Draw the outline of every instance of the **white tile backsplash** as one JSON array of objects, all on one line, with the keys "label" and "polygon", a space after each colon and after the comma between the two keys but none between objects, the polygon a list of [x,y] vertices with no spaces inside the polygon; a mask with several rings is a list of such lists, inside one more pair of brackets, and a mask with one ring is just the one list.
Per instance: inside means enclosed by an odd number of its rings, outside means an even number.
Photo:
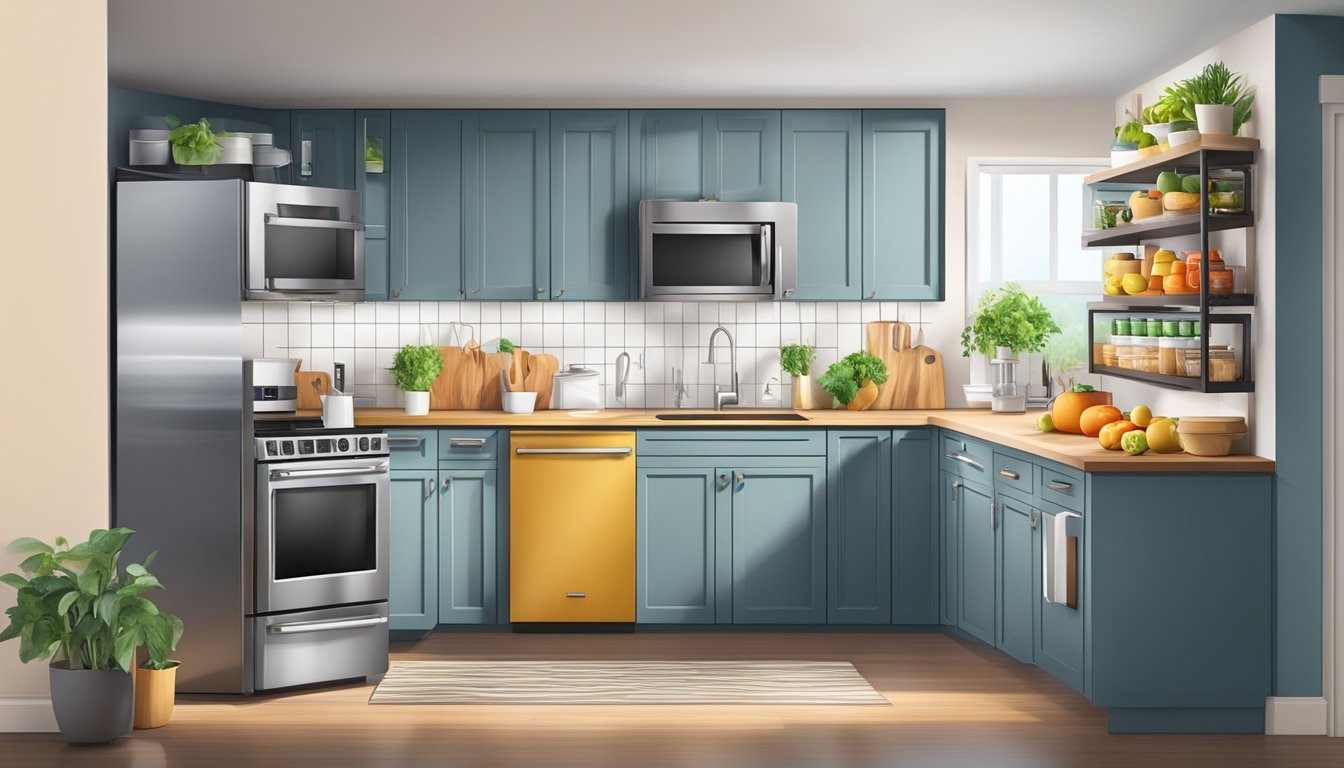
[{"label": "white tile backsplash", "polygon": [[[556,355],[561,365],[584,364],[601,372],[606,389],[603,400],[613,407],[674,407],[677,401],[673,371],[679,368],[686,393],[682,407],[711,407],[714,384],[728,382],[728,354],[722,339],[715,366],[706,363],[708,337],[721,324],[735,336],[741,401],[743,406],[777,407],[790,401],[790,384],[778,365],[778,345],[802,341],[817,346],[814,376],[844,355],[862,348],[866,337],[863,323],[878,319],[917,322],[920,309],[918,303],[874,302],[402,302],[314,304],[249,301],[243,307],[243,344],[246,357],[302,357],[305,369],[332,372],[335,362],[347,365],[347,386],[360,396],[375,397],[379,406],[398,407],[402,400],[387,369],[397,348],[430,339],[439,344],[461,343],[470,338],[466,329],[455,339],[452,322],[472,325],[470,334],[489,351],[504,337],[531,350]],[[623,350],[632,356],[626,396],[618,401],[614,393],[614,360]]]}]

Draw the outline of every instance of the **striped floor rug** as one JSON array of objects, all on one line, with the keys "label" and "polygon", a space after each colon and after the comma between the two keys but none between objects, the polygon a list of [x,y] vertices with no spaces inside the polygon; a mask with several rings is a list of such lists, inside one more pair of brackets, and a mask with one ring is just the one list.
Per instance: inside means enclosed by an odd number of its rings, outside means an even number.
[{"label": "striped floor rug", "polygon": [[371,704],[571,704],[604,705],[659,704],[866,705],[890,705],[849,662],[768,661],[393,661],[387,674],[371,696]]}]

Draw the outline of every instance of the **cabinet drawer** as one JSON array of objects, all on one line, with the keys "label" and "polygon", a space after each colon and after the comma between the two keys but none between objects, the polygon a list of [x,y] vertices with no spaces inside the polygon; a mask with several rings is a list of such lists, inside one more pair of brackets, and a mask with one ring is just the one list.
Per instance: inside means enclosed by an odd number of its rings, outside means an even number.
[{"label": "cabinet drawer", "polygon": [[440,430],[438,438],[439,461],[471,461],[494,462],[498,457],[497,430]]},{"label": "cabinet drawer", "polygon": [[988,444],[972,440],[958,434],[944,434],[942,445],[942,467],[956,476],[985,483],[990,483],[993,461],[993,453]]},{"label": "cabinet drawer", "polygon": [[711,456],[756,457],[779,456],[826,456],[826,433],[822,430],[794,430],[776,429],[754,430],[698,430],[658,429],[640,431],[637,435],[637,454],[642,457],[657,456],[681,456],[704,457]]},{"label": "cabinet drawer", "polygon": [[1081,513],[1083,507],[1084,475],[1081,471],[1054,465],[1041,465],[1037,466],[1039,495],[1042,499]]},{"label": "cabinet drawer", "polygon": [[1029,462],[1004,454],[996,452],[993,457],[994,481],[998,484],[1020,491],[1030,497],[1034,493],[1035,479],[1035,466]]},{"label": "cabinet drawer", "polygon": [[437,429],[388,429],[387,433],[389,437],[390,466],[395,470],[408,469],[435,469],[437,461]]}]

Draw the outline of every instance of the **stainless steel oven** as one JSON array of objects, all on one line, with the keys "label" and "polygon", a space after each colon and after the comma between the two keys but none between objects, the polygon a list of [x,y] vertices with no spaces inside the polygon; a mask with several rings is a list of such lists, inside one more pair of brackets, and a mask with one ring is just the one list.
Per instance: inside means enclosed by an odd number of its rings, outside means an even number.
[{"label": "stainless steel oven", "polygon": [[672,300],[776,300],[788,298],[796,288],[796,203],[763,202],[727,203],[709,201],[689,202],[646,200],[640,202],[640,260],[641,298]]},{"label": "stainless steel oven", "polygon": [[244,281],[245,298],[254,299],[363,301],[365,285],[365,236],[359,192],[347,190],[251,182],[246,185],[247,241]]}]

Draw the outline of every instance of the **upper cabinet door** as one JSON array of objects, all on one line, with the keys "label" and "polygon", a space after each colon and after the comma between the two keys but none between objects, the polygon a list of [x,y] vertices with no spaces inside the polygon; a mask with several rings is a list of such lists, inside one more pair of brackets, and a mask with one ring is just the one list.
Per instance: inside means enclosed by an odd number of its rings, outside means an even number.
[{"label": "upper cabinet door", "polygon": [[355,132],[354,128],[355,116],[352,110],[304,110],[291,112],[291,150],[293,158],[291,176],[292,183],[309,186],[350,189],[355,189],[354,158]]},{"label": "upper cabinet door", "polygon": [[476,134],[475,112],[416,110],[391,113],[391,134],[387,149],[391,177],[390,266],[390,297],[394,299],[449,300],[462,298],[462,269],[465,239],[465,203],[475,191],[474,139]]},{"label": "upper cabinet door", "polygon": [[633,261],[629,231],[629,154],[628,113],[624,111],[575,110],[550,112],[551,207],[550,248],[551,274],[550,298],[565,300],[623,300],[630,297],[630,267]]},{"label": "upper cabinet door", "polygon": [[472,208],[468,236],[469,248],[465,271],[467,299],[523,300],[546,297],[549,286],[549,148],[548,111],[482,111],[476,140],[478,185],[469,203]]},{"label": "upper cabinet door", "polygon": [[635,134],[630,146],[630,162],[632,185],[632,219],[637,217],[637,204],[640,199],[699,200],[715,191],[706,174],[716,166],[715,161],[704,155],[716,144],[706,138],[714,132],[714,112],[698,110],[668,110],[646,111],[635,110],[630,113],[630,124]]},{"label": "upper cabinet door", "polygon": [[783,112],[782,200],[796,203],[798,210],[797,253],[797,288],[790,298],[808,300],[851,300],[860,298],[862,286],[861,244],[862,228],[861,113],[857,110],[790,110]]},{"label": "upper cabinet door", "polygon": [[387,152],[390,135],[390,111],[361,111],[355,113],[356,139],[352,148],[355,173],[355,189],[360,193],[365,227],[365,299],[369,301],[389,299],[389,253],[388,244],[390,212],[390,166],[387,162]]},{"label": "upper cabinet door", "polygon": [[706,164],[704,176],[709,183],[709,192],[723,201],[780,201],[780,159],[781,113],[776,110],[756,110],[728,111],[720,110],[713,114],[714,130],[706,136],[711,142],[702,155]]},{"label": "upper cabinet door", "polygon": [[881,300],[942,300],[944,296],[944,192],[945,152],[944,141],[945,123],[944,110],[866,110],[863,114],[863,298]]}]

